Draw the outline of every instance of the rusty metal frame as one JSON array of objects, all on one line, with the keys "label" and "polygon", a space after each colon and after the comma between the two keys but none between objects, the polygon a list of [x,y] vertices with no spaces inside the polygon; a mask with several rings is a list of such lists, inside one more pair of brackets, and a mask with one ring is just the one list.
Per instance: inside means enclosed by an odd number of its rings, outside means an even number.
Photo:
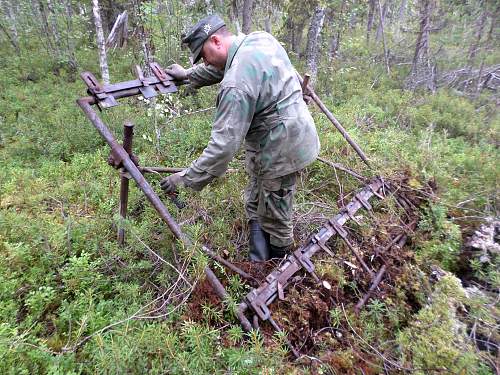
[{"label": "rusty metal frame", "polygon": [[[302,246],[295,251],[276,269],[267,276],[265,282],[259,285],[256,279],[233,264],[216,254],[205,245],[201,245],[202,251],[210,258],[237,273],[255,287],[250,291],[239,305],[237,315],[245,331],[259,328],[259,320],[268,321],[277,332],[282,330],[273,319],[269,307],[276,299],[284,299],[284,290],[291,283],[292,277],[302,270],[307,271],[316,281],[320,282],[311,259],[316,253],[322,250],[333,256],[333,252],[327,247],[326,242],[335,235],[339,235],[372,278],[371,288],[355,309],[359,310],[380,282],[386,270],[385,265],[375,274],[364,262],[347,238],[347,233],[343,226],[349,219],[354,220],[354,215],[361,207],[370,212],[372,207],[369,201],[372,197],[385,198],[385,193],[391,189],[382,178],[378,177],[370,182],[354,196],[352,200],[336,215],[328,220],[324,226]],[[119,105],[117,99],[143,94],[149,98],[160,94],[178,92],[177,85],[186,82],[175,82],[156,62],[149,66],[155,77],[145,77],[140,69],[135,69],[138,79],[109,85],[101,85],[90,72],[81,73],[81,77],[87,85],[89,96],[78,99],[77,103],[87,117],[110,147],[115,166],[122,166],[120,194],[120,216],[126,218],[129,178],[134,179],[138,186],[166,224],[175,237],[188,247],[193,244],[171,215],[159,197],[142,174],[156,170],[171,173],[178,170],[174,168],[140,167],[132,154],[133,125],[128,122],[124,125],[124,144],[120,145],[112,133],[92,107],[96,105],[100,110]],[[222,284],[210,268],[206,266],[205,273],[208,281],[221,299],[227,299],[227,294]],[[124,242],[124,229],[119,226],[118,241],[122,246]],[[287,340],[289,346],[293,354],[298,358],[299,354]],[[403,238],[403,236],[392,241],[390,247]],[[252,322],[247,316],[252,313]]]},{"label": "rusty metal frame", "polygon": [[266,281],[260,286],[250,291],[246,296],[240,306],[240,313],[243,313],[249,309],[253,311],[261,321],[267,321],[271,316],[271,312],[268,306],[277,298],[283,297],[283,291],[290,283],[293,276],[300,271],[304,270],[311,274],[317,279],[314,273],[314,265],[311,259],[317,252],[326,248],[326,242],[332,237],[338,234],[344,241],[346,236],[345,231],[342,227],[360,208],[372,207],[366,203],[372,197],[377,195],[382,195],[384,190],[384,181],[380,178],[376,178],[355,195],[355,196],[343,209],[340,213],[333,217],[304,245],[295,251],[278,268],[273,271],[266,277]]},{"label": "rusty metal frame", "polygon": [[[138,186],[166,224],[175,237],[187,246],[191,246],[192,242],[182,230],[151,186],[142,174],[150,171],[135,164],[137,163],[132,158],[132,149],[133,125],[127,121],[124,128],[124,145],[119,144],[112,133],[92,107],[96,105],[101,110],[118,105],[117,99],[133,96],[146,93],[150,97],[160,94],[178,92],[177,85],[187,83],[174,81],[157,63],[153,63],[149,66],[156,77],[144,77],[140,69],[136,69],[136,74],[140,77],[136,80],[107,85],[101,85],[90,72],[81,73],[81,77],[87,86],[90,96],[79,98],[77,103],[86,116],[109,146],[110,146],[114,164],[123,168],[121,175],[120,202],[120,214],[122,218],[126,217],[128,190],[128,178],[134,179]],[[202,251],[210,258],[235,272],[252,284],[257,285],[256,280],[250,275],[231,263],[216,254],[205,245],[201,245]],[[221,298],[225,297],[222,285],[210,268],[206,267],[205,274],[217,293]],[[123,245],[124,237],[124,229],[119,227],[118,238],[119,243]],[[175,168],[159,168],[163,171],[170,172]]]},{"label": "rusty metal frame", "polygon": [[[260,286],[251,290],[239,305],[237,315],[245,330],[259,329],[259,320],[268,321],[276,331],[283,331],[273,319],[269,306],[277,299],[284,300],[284,289],[291,283],[293,277],[303,269],[307,272],[320,284],[320,279],[316,274],[314,265],[311,259],[316,253],[322,250],[333,257],[333,253],[326,245],[327,241],[337,234],[348,246],[372,278],[372,288],[365,297],[364,304],[385,274],[385,264],[376,275],[365,263],[347,239],[347,233],[343,226],[349,219],[353,219],[355,213],[362,208],[369,211],[373,208],[368,201],[373,197],[384,199],[388,186],[382,178],[377,177],[360,190],[346,206],[336,215],[328,220],[325,225],[302,246],[295,251],[277,268],[271,272]],[[299,357],[300,353],[296,350],[285,336],[286,342],[294,356]],[[252,322],[248,317],[253,313]]]}]

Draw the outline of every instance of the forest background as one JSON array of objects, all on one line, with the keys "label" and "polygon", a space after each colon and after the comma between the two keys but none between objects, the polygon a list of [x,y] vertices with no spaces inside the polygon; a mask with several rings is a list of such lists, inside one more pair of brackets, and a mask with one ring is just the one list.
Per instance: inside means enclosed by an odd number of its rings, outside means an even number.
[{"label": "forest background", "polygon": [[[498,265],[499,96],[500,72],[499,23],[500,7],[496,1],[384,0],[340,0],[302,1],[293,0],[145,1],[0,0],[0,372],[4,374],[153,373],[498,373],[498,300],[500,284]],[[242,280],[217,268],[231,297],[223,303],[202,303],[201,316],[195,317],[189,301],[208,261],[198,250],[181,248],[135,186],[131,191],[126,247],[117,246],[116,236],[119,177],[105,162],[110,150],[74,102],[87,93],[77,74],[87,70],[106,81],[116,82],[132,79],[132,67],[157,60],[163,67],[175,62],[189,67],[188,52],[179,43],[182,34],[201,17],[215,12],[224,17],[231,31],[267,30],[280,40],[300,73],[311,73],[314,89],[370,158],[374,170],[368,170],[317,108],[310,106],[321,138],[321,156],[364,174],[398,178],[416,190],[431,184],[436,188],[420,211],[420,220],[408,248],[410,258],[393,284],[390,298],[374,297],[360,314],[355,314],[349,301],[328,311],[329,340],[318,340],[299,361],[289,356],[283,335],[244,334],[234,315],[234,306],[249,290]],[[203,149],[208,141],[217,87],[149,100],[128,100],[118,108],[100,114],[118,136],[127,118],[135,124],[134,150],[143,165],[187,166]],[[185,230],[196,241],[207,243],[227,259],[245,260],[247,244],[242,192],[246,181],[241,154],[231,164],[235,171],[199,193],[182,190],[181,197],[189,206],[180,212],[166,199],[165,203]],[[338,198],[360,186],[355,179],[317,161],[302,173],[294,221],[298,244],[338,210]],[[362,295],[363,286],[350,277],[352,269],[342,261],[322,266],[322,273],[337,280],[336,287],[347,295]],[[483,244],[473,245],[469,239],[483,225]],[[428,282],[437,268],[445,276],[435,283]],[[148,178],[158,191],[158,175]],[[180,248],[180,258],[172,257],[174,245]]]}]

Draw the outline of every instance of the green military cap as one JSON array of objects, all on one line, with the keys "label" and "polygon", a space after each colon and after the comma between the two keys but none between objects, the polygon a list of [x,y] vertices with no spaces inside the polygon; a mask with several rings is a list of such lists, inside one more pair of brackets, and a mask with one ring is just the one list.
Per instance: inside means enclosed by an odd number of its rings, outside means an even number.
[{"label": "green military cap", "polygon": [[206,17],[201,20],[195,25],[191,28],[187,34],[182,40],[183,43],[187,44],[191,51],[191,55],[194,63],[195,63],[201,58],[200,54],[204,43],[208,38],[209,36],[213,34],[222,27],[225,26],[225,23],[218,15],[214,14]]}]

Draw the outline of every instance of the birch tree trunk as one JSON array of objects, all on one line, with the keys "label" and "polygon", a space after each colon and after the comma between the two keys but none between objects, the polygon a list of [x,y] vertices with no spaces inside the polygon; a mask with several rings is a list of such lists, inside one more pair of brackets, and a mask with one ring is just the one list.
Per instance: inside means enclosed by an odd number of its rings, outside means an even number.
[{"label": "birch tree trunk", "polygon": [[[380,28],[383,42],[384,54],[386,68],[387,74],[390,74],[390,70],[388,57],[388,53],[384,31],[384,20],[385,18],[386,8],[383,12],[380,2],[380,0],[377,0],[378,3],[379,13],[380,22],[379,27]],[[387,1],[384,5],[385,8],[387,4]]]},{"label": "birch tree trunk", "polygon": [[375,1],[377,0],[370,0],[368,5],[369,7],[368,12],[366,36],[366,42],[369,46],[371,31],[373,27],[373,23],[375,10]]},{"label": "birch tree trunk", "polygon": [[252,25],[253,1],[254,0],[244,0],[243,6],[242,17],[242,32],[248,35],[251,31]]},{"label": "birch tree trunk", "polygon": [[49,13],[49,23],[50,31],[55,41],[55,52],[59,63],[62,59],[62,51],[61,38],[58,26],[57,25],[57,16],[52,3],[51,0],[47,0],[47,6]]},{"label": "birch tree trunk", "polygon": [[98,0],[92,0],[93,8],[94,21],[96,29],[97,41],[98,48],[99,54],[99,60],[101,72],[102,79],[105,84],[109,84],[110,80],[106,54],[104,34],[103,32]]},{"label": "birch tree trunk", "polygon": [[[8,26],[1,26],[7,37],[14,48],[18,56],[20,54],[19,37],[17,27],[16,13],[14,9],[14,4],[9,0],[4,1],[0,3],[3,6],[8,24]],[[9,31],[6,31],[8,27]]]},{"label": "birch tree trunk", "polygon": [[379,18],[379,22],[376,33],[376,40],[377,44],[379,43],[382,37],[384,24],[386,18],[388,7],[388,1],[385,1],[382,7],[381,8],[380,0],[376,0],[376,5],[378,10]]},{"label": "birch tree trunk", "polygon": [[308,33],[308,37],[306,49],[306,62],[308,70],[311,76],[313,84],[317,75],[317,68],[319,48],[319,37],[323,26],[325,15],[325,8],[321,6],[317,6],[314,11],[311,21]]},{"label": "birch tree trunk", "polygon": [[67,33],[66,38],[67,47],[68,55],[68,63],[71,74],[76,73],[77,67],[78,66],[75,54],[75,45],[73,37],[73,11],[72,7],[71,0],[65,0],[64,2],[66,14]]},{"label": "birch tree trunk", "polygon": [[45,39],[46,48],[49,55],[53,58],[56,56],[56,53],[53,41],[52,40],[50,31],[49,27],[47,9],[43,1],[44,0],[38,0],[38,4],[39,12],[41,19],[41,25],[40,23],[41,31],[41,35],[46,37],[44,39],[42,36],[42,44]]}]

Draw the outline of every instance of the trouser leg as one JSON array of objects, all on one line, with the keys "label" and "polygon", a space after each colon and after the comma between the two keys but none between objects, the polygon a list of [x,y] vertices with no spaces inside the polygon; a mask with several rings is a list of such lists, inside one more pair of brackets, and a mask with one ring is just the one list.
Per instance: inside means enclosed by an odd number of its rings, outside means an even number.
[{"label": "trouser leg", "polygon": [[263,230],[270,235],[270,256],[283,257],[293,243],[293,226],[292,222],[293,210],[293,200],[296,189],[296,173],[292,173],[275,179],[268,179],[260,181],[257,212]]},{"label": "trouser leg", "polygon": [[[250,229],[250,259],[255,260],[262,260],[267,251],[267,259],[270,257],[282,257],[287,254],[293,242],[293,226],[292,222],[293,210],[293,200],[296,189],[296,180],[297,172],[274,179],[259,179],[255,177],[251,177],[245,191],[245,207]],[[257,229],[259,226],[263,231],[268,246],[267,250],[261,240],[262,234]]]},{"label": "trouser leg", "polygon": [[269,235],[262,230],[259,217],[257,212],[258,208],[259,187],[261,184],[255,177],[251,177],[245,191],[245,207],[248,220],[249,230],[249,258],[253,261],[264,261],[269,259]]}]

